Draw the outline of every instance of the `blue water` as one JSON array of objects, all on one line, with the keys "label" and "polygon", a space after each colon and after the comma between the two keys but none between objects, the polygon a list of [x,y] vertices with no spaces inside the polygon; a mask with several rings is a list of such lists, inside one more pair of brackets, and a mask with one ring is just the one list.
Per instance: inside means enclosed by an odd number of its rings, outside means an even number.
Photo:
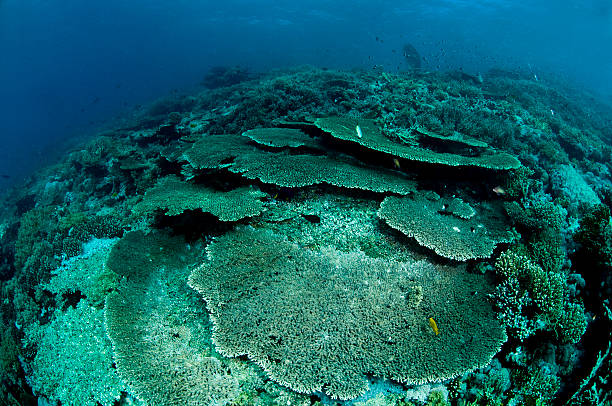
[{"label": "blue water", "polygon": [[494,67],[528,70],[539,76],[557,75],[608,97],[612,92],[612,3],[608,0],[580,1],[455,1],[445,0],[409,1],[251,1],[227,0],[216,2],[198,0],[148,1],[109,0],[102,2],[75,0],[0,0],[0,176],[0,188],[21,178],[35,167],[52,159],[58,144],[87,133],[115,115],[124,114],[157,97],[196,87],[211,66],[239,64],[253,71],[304,64],[337,68],[370,68],[376,65],[390,71],[406,69],[401,52],[404,43],[411,43],[424,58],[423,67],[429,70],[461,69],[475,73]]}]

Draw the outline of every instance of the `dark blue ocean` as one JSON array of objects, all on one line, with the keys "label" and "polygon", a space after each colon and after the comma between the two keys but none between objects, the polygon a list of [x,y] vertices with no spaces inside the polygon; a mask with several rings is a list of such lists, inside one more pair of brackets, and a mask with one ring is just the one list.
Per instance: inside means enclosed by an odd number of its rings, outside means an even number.
[{"label": "dark blue ocean", "polygon": [[248,1],[228,0],[220,2],[180,0],[170,2],[154,0],[146,1],[0,0],[0,186],[20,179],[38,165],[51,162],[67,142],[95,131],[114,117],[127,114],[155,98],[196,88],[211,67],[239,65],[253,72],[304,64],[341,69],[380,67],[392,72],[406,68],[400,49],[406,43],[412,44],[422,57],[424,70],[461,69],[474,75],[493,67],[530,71],[541,77],[557,75],[604,96],[612,94],[612,3],[606,0],[582,1],[375,1]]}]

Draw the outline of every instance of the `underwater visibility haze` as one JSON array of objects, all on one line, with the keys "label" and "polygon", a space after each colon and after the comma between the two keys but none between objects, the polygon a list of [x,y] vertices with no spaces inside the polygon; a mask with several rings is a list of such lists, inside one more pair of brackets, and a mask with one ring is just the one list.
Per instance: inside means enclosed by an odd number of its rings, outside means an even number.
[{"label": "underwater visibility haze", "polygon": [[0,0],[0,373],[0,405],[301,405],[392,406],[425,405],[612,405],[612,51],[612,5],[607,1],[323,1],[108,1],[104,2]]}]

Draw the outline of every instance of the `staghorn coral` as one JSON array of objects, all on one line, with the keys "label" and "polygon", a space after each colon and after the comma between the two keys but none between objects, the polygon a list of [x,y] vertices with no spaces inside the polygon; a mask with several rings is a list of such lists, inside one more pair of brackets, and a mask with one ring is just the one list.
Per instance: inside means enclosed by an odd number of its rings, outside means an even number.
[{"label": "staghorn coral", "polygon": [[470,219],[462,218],[467,216],[451,216],[444,214],[450,203],[445,199],[431,200],[422,194],[418,194],[411,197],[400,198],[393,196],[388,196],[382,203],[377,215],[390,226],[415,239],[420,244],[435,251],[439,255],[451,259],[462,261],[477,258],[486,258],[491,256],[498,243],[513,241],[513,236],[504,223],[494,211],[483,215],[484,206],[479,215],[475,215]]},{"label": "staghorn coral", "polygon": [[[437,268],[425,261],[400,262],[371,258],[360,252],[343,253],[329,247],[314,251],[303,248],[268,231],[242,228],[216,239],[207,249],[209,260],[192,272],[188,283],[204,296],[214,324],[213,339],[218,351],[227,356],[246,355],[261,366],[272,379],[299,392],[323,391],[336,398],[349,399],[357,397],[367,389],[366,373],[409,383],[417,383],[444,380],[487,363],[507,338],[485,298],[490,288],[482,277],[466,273],[459,268]],[[420,302],[408,298],[415,286],[422,286],[423,298]],[[433,316],[437,320],[439,336],[429,327],[428,318]]]},{"label": "staghorn coral", "polygon": [[176,216],[187,210],[200,210],[207,213],[211,213],[222,221],[235,221],[260,214],[264,209],[264,205],[261,200],[266,194],[248,187],[243,187],[225,192],[215,190],[205,186],[188,183],[173,176],[169,176],[160,180],[155,186],[147,191],[142,201],[134,206],[133,211],[136,215],[142,215],[159,210],[164,210],[166,216]]}]

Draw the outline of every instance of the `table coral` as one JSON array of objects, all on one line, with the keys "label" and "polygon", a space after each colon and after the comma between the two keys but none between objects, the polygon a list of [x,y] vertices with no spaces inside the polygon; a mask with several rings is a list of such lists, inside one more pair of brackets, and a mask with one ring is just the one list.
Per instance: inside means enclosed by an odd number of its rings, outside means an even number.
[{"label": "table coral", "polygon": [[[482,276],[467,273],[461,269],[437,267],[425,261],[398,262],[391,260],[370,258],[360,251],[340,252],[330,247],[311,251],[268,231],[242,228],[216,239],[207,249],[209,260],[192,272],[188,283],[205,297],[214,324],[213,339],[218,351],[229,357],[246,355],[262,367],[272,379],[299,392],[323,391],[335,398],[352,399],[367,391],[366,373],[407,383],[418,383],[445,380],[488,363],[507,338],[485,296],[490,288]],[[411,301],[408,296],[418,286],[422,287],[423,299],[419,302]],[[433,332],[427,320],[436,317],[439,335]]]}]

